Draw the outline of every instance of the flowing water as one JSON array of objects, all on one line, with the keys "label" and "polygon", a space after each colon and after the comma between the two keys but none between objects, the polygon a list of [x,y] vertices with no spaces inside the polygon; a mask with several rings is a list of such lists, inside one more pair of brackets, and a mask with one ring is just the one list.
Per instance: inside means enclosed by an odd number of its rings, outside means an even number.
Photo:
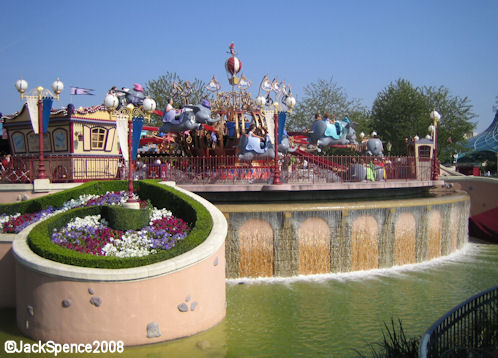
[{"label": "flowing water", "polygon": [[469,202],[468,197],[458,192],[439,197],[404,200],[378,200],[366,202],[320,202],[312,203],[292,202],[284,203],[231,204],[217,205],[228,220],[228,231],[226,243],[227,278],[248,277],[291,277],[301,274],[320,274],[368,270],[425,261],[449,254],[462,247],[467,240]]},{"label": "flowing water", "polygon": [[[282,279],[277,278],[255,279],[235,279],[227,281],[227,315],[225,320],[213,329],[191,337],[171,342],[146,346],[126,348],[123,354],[100,354],[87,356],[108,357],[146,357],[150,358],[169,357],[356,357],[355,349],[366,354],[369,350],[368,344],[381,341],[384,322],[390,324],[391,318],[402,321],[407,336],[420,335],[448,310],[475,294],[498,284],[498,245],[470,243],[454,254],[425,263],[375,271],[305,276]],[[9,339],[29,341],[19,334],[15,327],[15,310],[0,310],[0,356],[3,356],[3,342]],[[39,358],[45,355],[31,355]]]}]

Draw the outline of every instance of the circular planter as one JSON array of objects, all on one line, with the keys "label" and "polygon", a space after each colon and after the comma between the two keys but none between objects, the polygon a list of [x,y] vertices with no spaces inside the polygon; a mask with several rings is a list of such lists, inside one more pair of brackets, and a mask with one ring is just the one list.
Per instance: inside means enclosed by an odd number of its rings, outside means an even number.
[{"label": "circular planter", "polygon": [[226,310],[224,241],[227,231],[227,223],[222,213],[207,201],[192,193],[176,188],[201,203],[210,212],[213,222],[213,228],[205,241],[190,251],[168,260],[145,266],[123,269],[101,269],[72,266],[48,260],[37,255],[30,250],[26,238],[29,231],[21,233],[13,243],[13,251],[16,262],[16,290],[17,324],[22,333],[36,340],[51,340],[61,343],[91,343],[95,340],[123,341],[125,346],[159,342],[192,335],[212,327],[224,319]]}]

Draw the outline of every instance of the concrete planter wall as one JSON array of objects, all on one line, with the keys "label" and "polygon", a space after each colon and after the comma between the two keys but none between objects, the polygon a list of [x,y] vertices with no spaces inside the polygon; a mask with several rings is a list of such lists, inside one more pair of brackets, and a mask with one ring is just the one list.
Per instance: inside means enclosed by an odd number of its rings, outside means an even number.
[{"label": "concrete planter wall", "polygon": [[212,327],[222,321],[226,312],[224,242],[227,231],[227,224],[223,215],[213,205],[196,195],[177,188],[203,204],[211,213],[213,220],[213,230],[204,242],[193,250],[169,260],[154,264],[130,269],[99,269],[78,267],[58,263],[42,258],[31,251],[25,239],[29,231],[23,232],[13,241],[12,249],[16,262],[16,292],[17,324],[22,333],[36,340],[51,340],[61,343],[91,343],[95,340],[121,340],[126,345],[147,344],[189,336]]},{"label": "concrete planter wall", "polygon": [[0,308],[7,307],[15,307],[15,261],[12,252],[12,243],[16,236],[15,234],[2,234],[0,237]]}]

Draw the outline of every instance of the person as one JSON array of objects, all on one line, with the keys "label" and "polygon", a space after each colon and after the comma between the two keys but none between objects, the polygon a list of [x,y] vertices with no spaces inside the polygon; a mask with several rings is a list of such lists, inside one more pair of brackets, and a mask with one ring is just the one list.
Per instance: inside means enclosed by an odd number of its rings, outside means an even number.
[{"label": "person", "polygon": [[167,112],[165,113],[171,112],[175,113],[176,112],[174,107],[173,106],[173,98],[170,98],[166,106],[165,112]]},{"label": "person", "polygon": [[7,154],[3,159],[1,163],[4,169],[8,168],[10,164],[11,160],[11,154]]},{"label": "person", "polygon": [[261,148],[264,148],[264,144],[265,138],[257,134],[256,133],[256,129],[257,129],[255,124],[253,123],[249,126],[248,133],[249,136],[259,138],[259,139],[261,142]]},{"label": "person", "polygon": [[315,117],[314,115],[315,121],[320,120],[322,120],[322,116],[318,113],[315,113]]},{"label": "person", "polygon": [[177,113],[177,112],[173,106],[173,98],[170,98],[165,108],[162,119],[163,123],[169,122],[170,123],[176,124],[180,122],[179,118],[175,118]]},{"label": "person", "polygon": [[[257,129],[255,124],[253,123],[249,126],[247,136],[249,137],[248,140],[248,144],[245,149],[251,150],[255,150],[256,152],[260,152],[254,148],[255,144],[254,142],[256,138],[258,143],[259,141],[259,147],[260,149],[265,151],[269,148],[267,148],[267,143],[266,138],[265,138],[261,136],[256,133]],[[251,138],[255,138],[253,139],[251,141]]]}]

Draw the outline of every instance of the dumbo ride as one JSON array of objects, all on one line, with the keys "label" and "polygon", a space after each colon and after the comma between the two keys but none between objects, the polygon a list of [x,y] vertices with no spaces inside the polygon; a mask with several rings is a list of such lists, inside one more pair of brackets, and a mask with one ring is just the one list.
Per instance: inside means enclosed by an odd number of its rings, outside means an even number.
[{"label": "dumbo ride", "polygon": [[201,124],[207,124],[211,125],[220,120],[219,117],[215,119],[211,118],[210,101],[204,99],[199,105],[188,105],[184,107],[180,113],[176,113],[176,109],[165,110],[162,117],[163,125],[159,128],[159,132],[167,133],[168,132],[177,132],[175,133],[191,130],[195,130],[200,128]]},{"label": "dumbo ride", "polygon": [[369,138],[366,144],[367,146],[366,154],[369,155],[378,156],[383,157],[383,148],[382,141],[378,138]]},{"label": "dumbo ride", "polygon": [[266,141],[262,142],[258,137],[254,137],[249,135],[244,135],[240,138],[238,147],[239,149],[239,155],[238,153],[239,160],[243,160],[250,161],[255,159],[275,158],[275,153],[273,145],[270,141],[268,134],[266,137]]},{"label": "dumbo ride", "polygon": [[334,123],[330,123],[329,121],[319,120],[315,120],[312,125],[309,135],[309,139],[311,143],[317,145],[318,147],[334,145],[357,144],[356,137],[356,133],[348,118],[346,116],[345,120],[339,120]]}]

